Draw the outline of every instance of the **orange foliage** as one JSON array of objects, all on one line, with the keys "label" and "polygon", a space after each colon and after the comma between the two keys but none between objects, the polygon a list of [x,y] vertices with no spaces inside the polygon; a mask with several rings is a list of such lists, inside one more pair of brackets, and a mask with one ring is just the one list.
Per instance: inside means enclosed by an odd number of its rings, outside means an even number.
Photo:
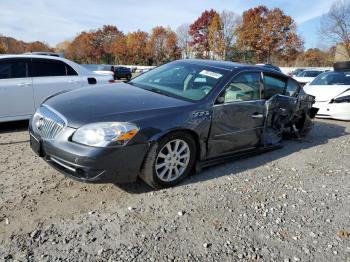
[{"label": "orange foliage", "polygon": [[285,15],[283,11],[278,8],[275,8],[270,10],[265,6],[258,6],[258,7],[250,9],[244,12],[242,25],[238,29],[238,40],[241,46],[246,50],[254,50],[256,53],[256,62],[272,62],[273,59],[295,59],[298,54],[303,50],[303,40],[297,35],[295,21],[289,16]]}]

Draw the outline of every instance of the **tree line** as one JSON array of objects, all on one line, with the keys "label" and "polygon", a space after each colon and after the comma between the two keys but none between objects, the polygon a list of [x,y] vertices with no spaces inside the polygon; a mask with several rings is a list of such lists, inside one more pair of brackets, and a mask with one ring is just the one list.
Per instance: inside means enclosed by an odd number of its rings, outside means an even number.
[{"label": "tree line", "polygon": [[339,0],[333,4],[329,11],[322,18],[320,35],[327,38],[327,43],[333,46],[329,49],[325,50],[314,48],[304,51],[304,41],[297,31],[297,26],[292,17],[287,15],[279,8],[270,9],[262,5],[247,10],[241,15],[231,11],[224,11],[220,13],[215,10],[206,10],[191,24],[182,24],[174,31],[168,27],[158,26],[153,28],[150,33],[139,30],[125,34],[114,25],[106,25],[98,29],[80,33],[71,41],[65,40],[54,48],[49,47],[46,43],[38,42],[27,43],[8,37],[0,36],[0,53],[18,53],[38,51],[48,51],[63,52],[66,58],[82,63],[130,64],[137,65],[157,65],[180,58],[200,58],[226,60],[248,63],[272,63],[282,66],[330,66],[334,62],[335,46],[341,43],[350,58],[350,0]]}]

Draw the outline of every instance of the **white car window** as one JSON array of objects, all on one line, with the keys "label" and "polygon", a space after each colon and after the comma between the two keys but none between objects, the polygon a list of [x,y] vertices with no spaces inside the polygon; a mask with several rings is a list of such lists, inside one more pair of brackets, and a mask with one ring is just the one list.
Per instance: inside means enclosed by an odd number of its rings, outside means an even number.
[{"label": "white car window", "polygon": [[0,79],[19,78],[23,78],[27,77],[27,65],[26,61],[22,60],[23,61],[9,60],[5,60],[7,61],[0,62]]}]

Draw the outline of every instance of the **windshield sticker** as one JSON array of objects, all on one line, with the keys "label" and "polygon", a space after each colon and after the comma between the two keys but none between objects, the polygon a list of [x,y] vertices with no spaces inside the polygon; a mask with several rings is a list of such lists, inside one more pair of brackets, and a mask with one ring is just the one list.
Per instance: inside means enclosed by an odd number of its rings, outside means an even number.
[{"label": "windshield sticker", "polygon": [[222,76],[223,75],[215,72],[214,72],[206,70],[202,70],[199,74],[210,77],[217,79],[221,78]]}]

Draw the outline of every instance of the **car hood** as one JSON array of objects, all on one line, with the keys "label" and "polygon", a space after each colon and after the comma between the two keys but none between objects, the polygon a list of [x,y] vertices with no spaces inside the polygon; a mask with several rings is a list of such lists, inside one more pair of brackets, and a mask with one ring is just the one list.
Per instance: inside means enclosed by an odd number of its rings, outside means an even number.
[{"label": "car hood", "polygon": [[155,114],[160,111],[167,112],[167,109],[190,106],[194,104],[185,101],[149,91],[124,83],[118,83],[86,88],[83,88],[65,93],[51,98],[44,103],[65,117],[70,127],[77,128],[85,124],[96,122],[111,121],[131,121],[145,117],[150,114]]},{"label": "car hood", "polygon": [[328,101],[329,101],[347,90],[350,89],[350,85],[309,85],[304,87],[304,91],[308,94],[315,96],[317,102]]}]

